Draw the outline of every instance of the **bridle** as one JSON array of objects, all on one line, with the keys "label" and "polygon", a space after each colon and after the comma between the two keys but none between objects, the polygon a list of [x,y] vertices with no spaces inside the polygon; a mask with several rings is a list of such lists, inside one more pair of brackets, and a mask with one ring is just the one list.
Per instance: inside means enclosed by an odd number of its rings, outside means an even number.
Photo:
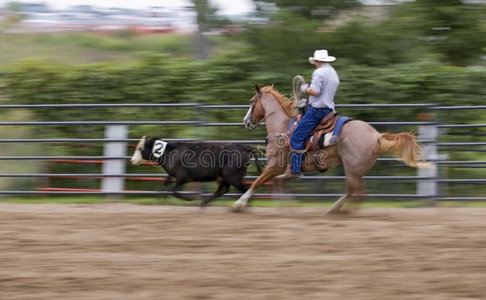
[{"label": "bridle", "polygon": [[[254,107],[259,100],[261,104],[261,100],[263,92],[261,92],[256,95],[250,100],[250,116],[252,115]],[[258,122],[260,123],[262,122],[282,107],[282,103],[279,102],[279,103],[278,107],[268,114],[265,114],[261,120]],[[258,100],[254,99],[258,96]]]},{"label": "bridle", "polygon": [[[256,95],[250,100],[250,116],[252,115],[254,107],[259,100],[261,103],[261,100],[263,92],[261,92]],[[302,150],[294,149],[290,146],[290,142],[289,141],[288,147],[292,153],[293,152],[303,154],[307,152],[308,151],[310,147],[310,143],[308,144],[306,148]],[[282,108],[282,103],[279,102],[279,104],[276,109],[275,109],[271,112],[269,114],[265,114],[264,116],[258,123],[262,122],[278,110]],[[289,133],[276,133],[274,137],[277,139],[281,137],[287,137]],[[267,136],[267,141],[270,141]],[[257,95],[259,97],[256,99]]]}]

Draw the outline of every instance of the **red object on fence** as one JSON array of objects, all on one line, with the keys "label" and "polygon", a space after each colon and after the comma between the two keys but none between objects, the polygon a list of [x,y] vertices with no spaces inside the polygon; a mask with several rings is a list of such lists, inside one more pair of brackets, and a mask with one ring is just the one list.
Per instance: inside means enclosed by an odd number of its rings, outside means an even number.
[{"label": "red object on fence", "polygon": [[[42,188],[36,188],[36,190],[43,191],[76,192],[101,192],[101,189],[72,188],[40,187]],[[102,160],[86,160],[64,159],[59,159],[55,160],[51,160],[50,162],[59,163],[86,164],[102,164],[105,162]],[[56,176],[56,174],[52,174],[49,178],[65,179],[85,179],[89,178],[96,179],[102,179],[106,177],[100,176],[93,177],[89,176]],[[139,181],[157,181],[162,182],[166,180],[166,178],[156,177],[126,177],[126,180]],[[146,166],[158,166],[158,163],[148,162],[140,164]],[[270,181],[271,182],[266,182],[262,185],[269,186],[274,184]],[[272,199],[272,197],[255,197],[261,199]],[[254,181],[246,181],[245,184],[251,185]],[[134,190],[132,190],[125,190],[125,192],[138,192]]]}]

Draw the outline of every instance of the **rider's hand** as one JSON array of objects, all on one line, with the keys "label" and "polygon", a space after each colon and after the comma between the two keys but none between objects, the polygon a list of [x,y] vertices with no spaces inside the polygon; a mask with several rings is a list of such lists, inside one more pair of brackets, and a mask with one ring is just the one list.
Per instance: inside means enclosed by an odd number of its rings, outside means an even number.
[{"label": "rider's hand", "polygon": [[307,100],[304,98],[303,98],[299,100],[296,105],[297,108],[304,108],[307,104]]},{"label": "rider's hand", "polygon": [[309,84],[304,84],[300,86],[300,89],[301,93],[306,93],[306,91],[305,91],[309,86]]}]

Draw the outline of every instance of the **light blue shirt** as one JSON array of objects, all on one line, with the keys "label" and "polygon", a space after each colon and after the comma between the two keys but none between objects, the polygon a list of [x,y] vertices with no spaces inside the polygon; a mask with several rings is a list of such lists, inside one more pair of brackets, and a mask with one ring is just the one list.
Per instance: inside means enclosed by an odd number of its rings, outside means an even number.
[{"label": "light blue shirt", "polygon": [[309,87],[318,93],[318,96],[309,95],[309,104],[316,108],[323,108],[327,107],[333,110],[335,109],[334,97],[340,83],[338,75],[334,68],[328,63],[325,63],[314,71],[312,75],[311,83]]}]

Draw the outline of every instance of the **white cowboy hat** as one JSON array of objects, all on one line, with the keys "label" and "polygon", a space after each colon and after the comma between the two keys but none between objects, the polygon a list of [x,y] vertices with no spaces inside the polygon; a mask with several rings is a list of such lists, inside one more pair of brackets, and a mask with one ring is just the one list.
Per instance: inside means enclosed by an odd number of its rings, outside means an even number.
[{"label": "white cowboy hat", "polygon": [[328,62],[332,62],[336,60],[337,59],[333,56],[329,56],[327,50],[316,50],[314,53],[314,57],[309,57],[309,62],[314,65],[315,61]]}]

